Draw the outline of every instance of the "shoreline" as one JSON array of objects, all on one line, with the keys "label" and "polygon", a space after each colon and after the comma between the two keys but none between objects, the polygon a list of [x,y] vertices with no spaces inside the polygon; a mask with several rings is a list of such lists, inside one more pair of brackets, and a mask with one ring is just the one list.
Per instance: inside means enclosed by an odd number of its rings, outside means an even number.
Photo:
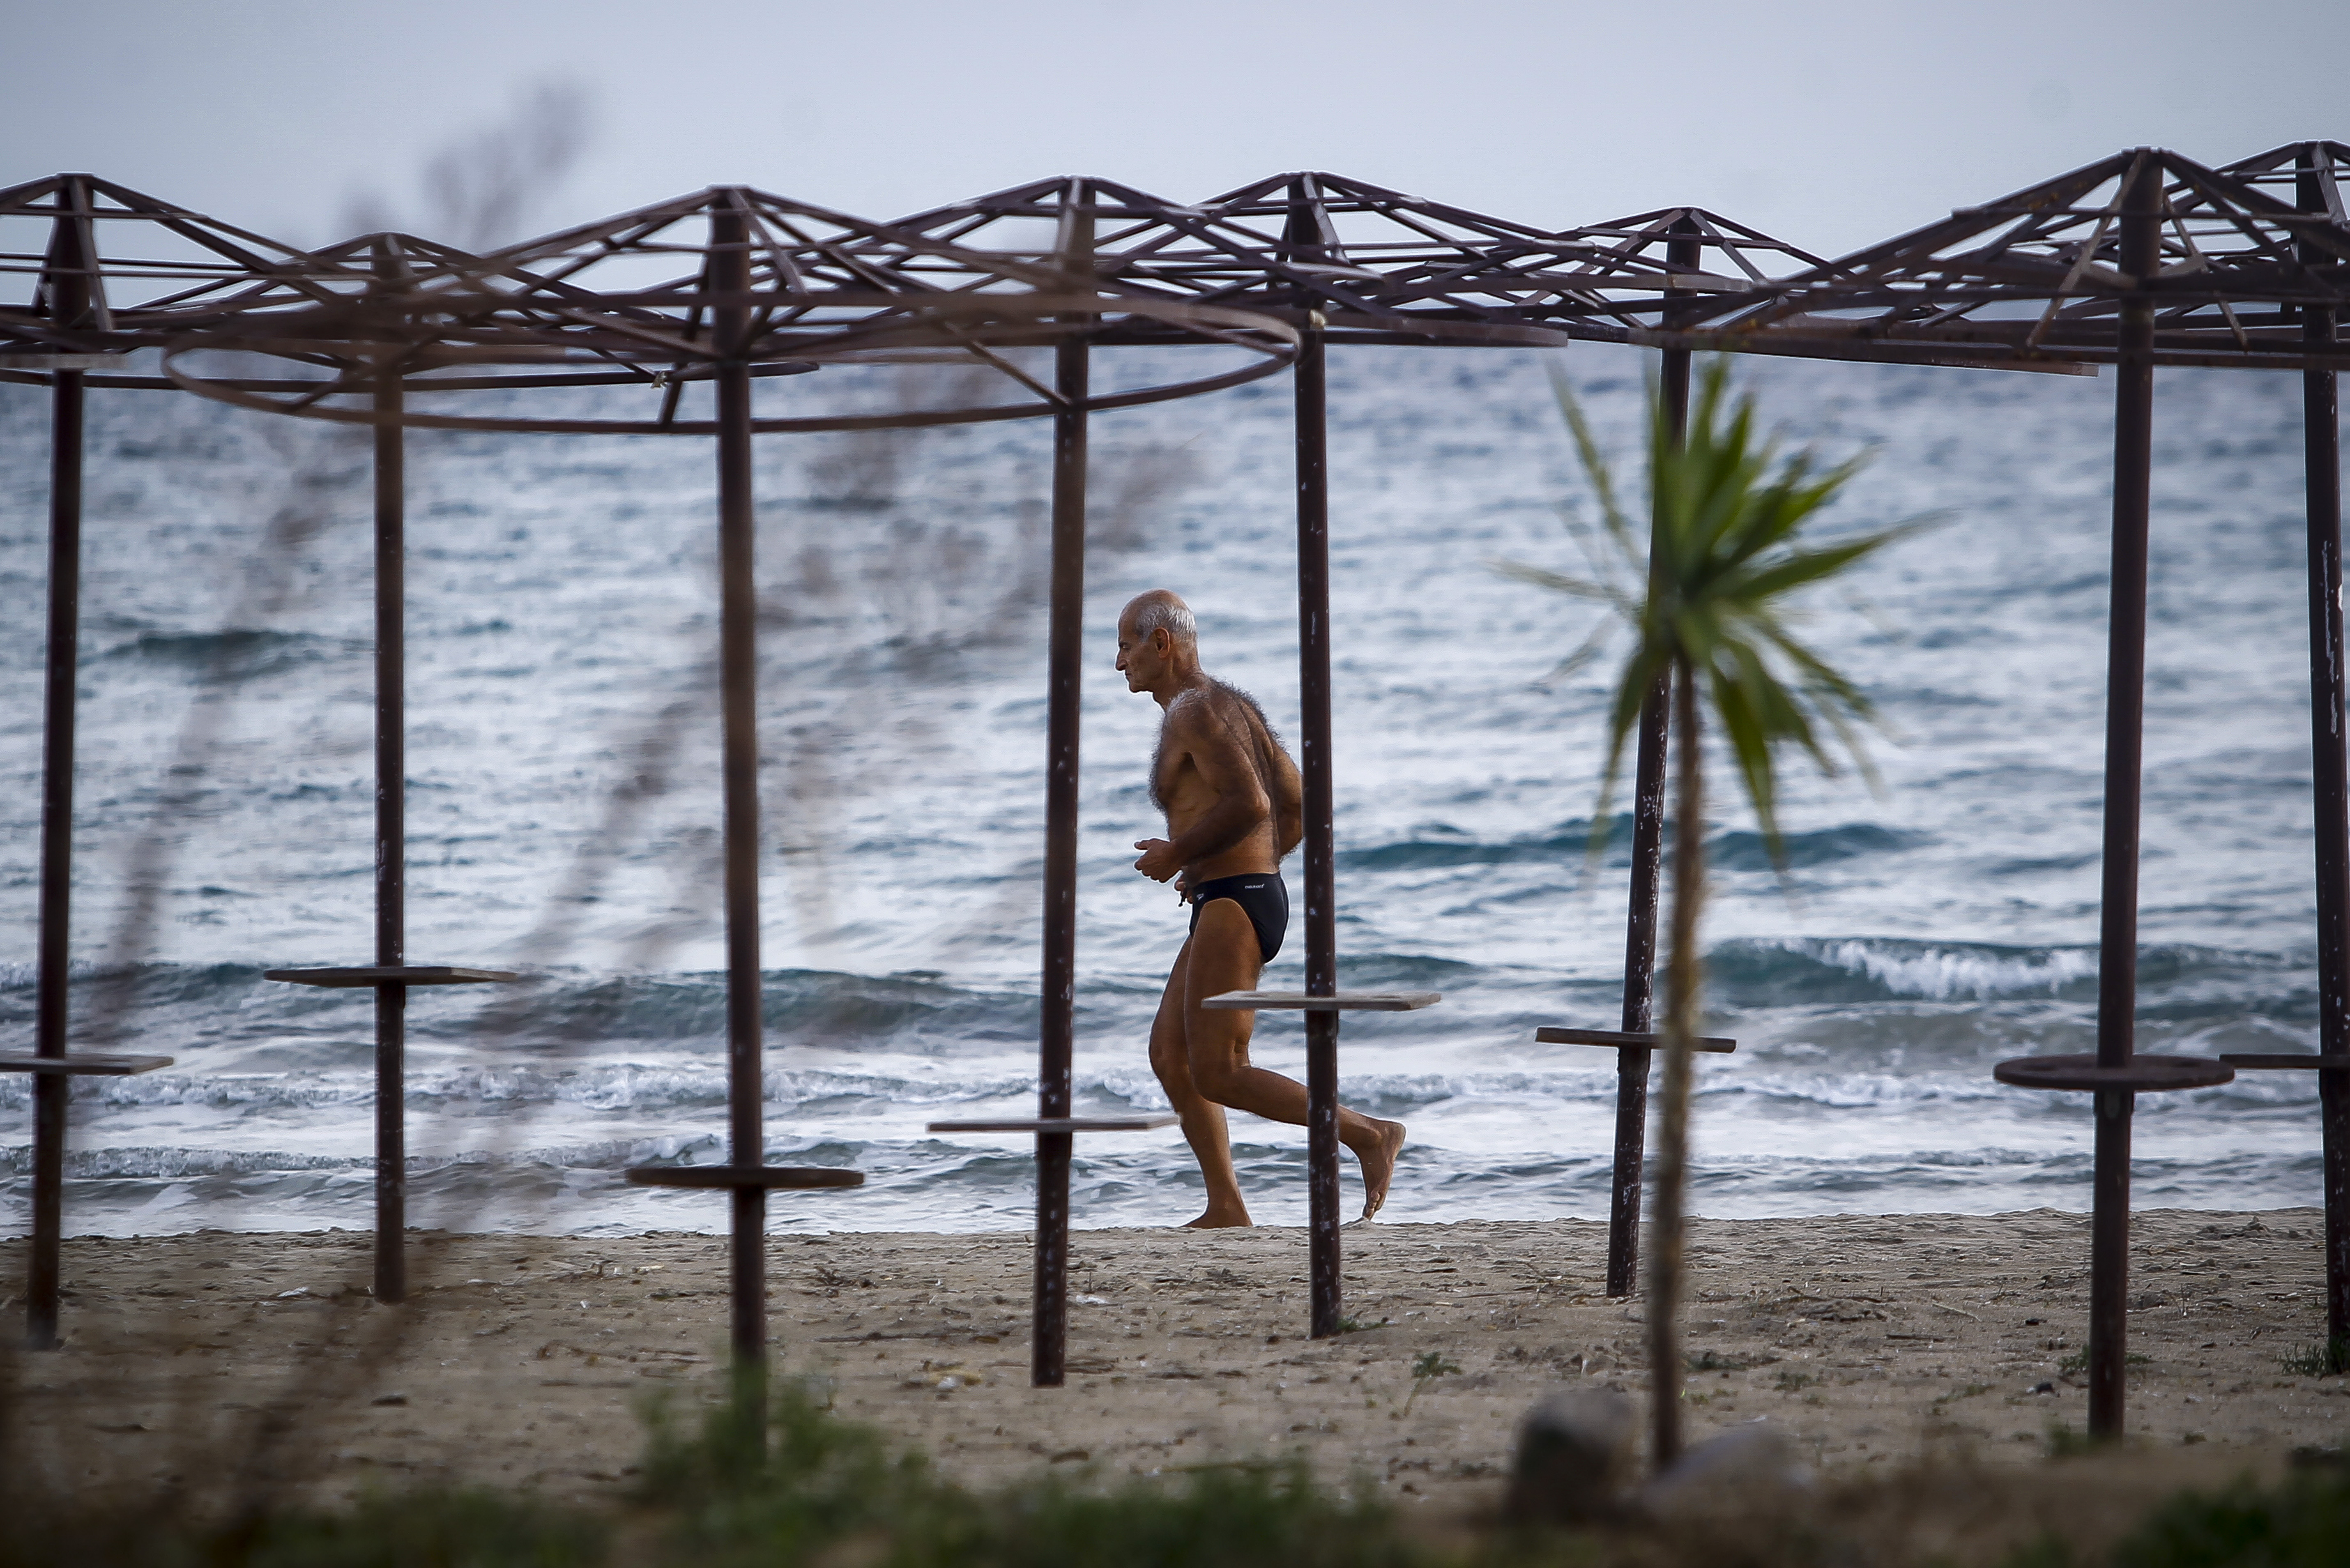
[{"label": "shoreline", "polygon": [[[1692,1215],[1691,1220],[1718,1225],[1879,1223],[1896,1226],[1909,1220],[1992,1222],[2028,1217],[2086,1221],[2092,1212],[2085,1199],[2078,1209],[2046,1203],[2031,1209],[1981,1211],[1942,1210],[1842,1210],[1812,1213]],[[372,1238],[372,1229],[324,1220],[314,1224],[192,1225],[183,1229],[130,1231],[68,1230],[65,1243],[187,1242],[207,1238],[316,1240]],[[497,1238],[588,1245],[648,1241],[726,1238],[730,1231],[723,1220],[702,1225],[608,1230],[455,1229],[411,1224],[409,1235],[491,1240]],[[1025,1228],[916,1229],[877,1227],[821,1229],[794,1225],[790,1214],[770,1210],[768,1236],[771,1246],[803,1241],[863,1237],[965,1238],[977,1241],[1027,1237]],[[2134,1215],[2164,1214],[2242,1220],[2272,1216],[2300,1228],[2321,1223],[2316,1204],[2281,1201],[2275,1205],[2171,1206],[2134,1210]],[[1555,1215],[1410,1220],[1393,1200],[1372,1225],[1384,1230],[1440,1229],[1465,1224],[1605,1226],[1605,1215]],[[1164,1224],[1071,1223],[1071,1233],[1150,1235],[1182,1228],[1171,1219]],[[1305,1224],[1284,1220],[1255,1223],[1251,1233],[1305,1235]],[[28,1233],[21,1228],[0,1230],[0,1258],[26,1242]],[[67,1224],[73,1223],[73,1179],[68,1179]],[[1359,1191],[1349,1166],[1345,1185],[1350,1198]],[[7,1299],[11,1285],[0,1272],[0,1302]],[[1359,1222],[1348,1220],[1346,1232],[1355,1235]],[[710,1205],[695,1204],[694,1211],[708,1212]]]},{"label": "shoreline", "polygon": [[[1304,1230],[1074,1231],[1068,1386],[1032,1391],[1026,1380],[1030,1246],[1025,1233],[775,1233],[768,1242],[774,1366],[958,1480],[984,1484],[1041,1466],[1114,1475],[1295,1455],[1329,1480],[1366,1478],[1394,1497],[1472,1510],[1497,1498],[1517,1419],[1549,1386],[1596,1380],[1640,1397],[1646,1383],[1638,1301],[1600,1296],[1607,1227],[1593,1220],[1354,1225],[1346,1231],[1347,1312],[1365,1328],[1322,1342],[1306,1338]],[[605,1238],[412,1232],[411,1303],[381,1308],[367,1298],[368,1233],[206,1233],[67,1241],[65,1348],[14,1359],[17,1420],[31,1457],[70,1490],[91,1469],[124,1480],[192,1474],[204,1455],[249,1451],[261,1427],[287,1420],[286,1477],[324,1500],[399,1484],[461,1482],[588,1495],[629,1478],[642,1455],[641,1405],[665,1397],[686,1417],[723,1389],[725,1241],[689,1231]],[[1989,1463],[2040,1459],[2053,1428],[2085,1427],[2085,1376],[2066,1364],[2086,1340],[2087,1217],[2039,1209],[1999,1216],[1918,1215],[1692,1221],[1685,1318],[1690,1439],[1759,1419],[1776,1423],[1827,1474],[1961,1453]],[[2322,1216],[2295,1210],[2144,1210],[2133,1221],[2130,1440],[2239,1469],[2271,1465],[2296,1446],[2338,1444],[2350,1428],[2350,1380],[2288,1372],[2286,1357],[2324,1339]],[[0,1292],[21,1291],[24,1242],[0,1242]]]}]

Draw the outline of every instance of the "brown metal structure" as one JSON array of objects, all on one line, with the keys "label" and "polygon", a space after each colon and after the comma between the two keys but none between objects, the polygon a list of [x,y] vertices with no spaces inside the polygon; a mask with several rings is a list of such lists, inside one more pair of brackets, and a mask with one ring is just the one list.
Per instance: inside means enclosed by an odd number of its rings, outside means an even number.
[{"label": "brown metal structure", "polygon": [[[515,982],[522,977],[511,971],[409,963],[406,957],[405,431],[389,417],[372,430],[375,822],[374,849],[375,959],[367,967],[266,970],[264,978],[311,986],[370,990],[375,1018],[375,1215],[372,1291],[377,1301],[398,1303],[407,1298],[405,1241],[407,1201],[404,1075],[406,1009],[411,987]],[[467,264],[472,256],[412,236],[388,233],[359,237],[319,254],[320,260],[370,275],[370,291],[397,287],[418,273]],[[373,372],[370,399],[379,412],[395,416],[404,405],[405,382],[397,366],[379,361]],[[226,329],[240,335],[264,323],[238,323]]]},{"label": "brown metal structure", "polygon": [[[2345,668],[2338,361],[2316,357],[2303,370],[2316,898],[2320,1014],[2319,1051],[2312,1054],[2227,1054],[2220,1059],[2238,1070],[2316,1071],[2319,1081],[2329,1360],[2338,1370],[2350,1366],[2350,757],[2345,757],[2345,701],[2350,699],[2350,673]],[[2296,257],[2314,269],[2339,269],[2343,251],[2328,238],[2350,233],[2341,180],[2350,170],[2350,145],[2319,141],[2290,144],[2227,166],[2222,172],[2274,195],[2291,192],[2294,209],[2324,224],[2296,236]],[[2340,348],[2343,306],[2311,303],[2299,307],[2303,344],[2317,357]]]},{"label": "brown metal structure", "polygon": [[[2299,143],[2220,171],[2161,149],[2124,151],[1810,270],[1745,299],[1717,297],[1678,330],[1636,329],[1628,340],[1695,348],[1929,363],[1961,357],[2014,368],[2132,362],[2296,370],[2350,358],[2350,345],[2307,339],[2303,308],[2338,309],[2350,291],[2350,229],[2319,192],[2314,212],[2274,192],[2279,182],[2298,182],[2297,149],[2317,149],[2319,184],[2330,182],[2334,143]],[[2133,306],[2147,312],[2148,342],[2137,347],[2127,334]]]},{"label": "brown metal structure", "polygon": [[64,1156],[70,1081],[74,1075],[143,1073],[172,1064],[168,1056],[71,1051],[68,989],[85,397],[88,386],[155,385],[154,378],[115,375],[129,347],[171,333],[192,330],[257,306],[320,301],[352,283],[298,250],[94,176],[68,172],[0,190],[0,380],[47,385],[52,400],[46,684],[35,1044],[33,1052],[0,1054],[0,1070],[34,1073],[33,1222],[26,1294],[26,1341],[34,1349],[54,1348],[58,1341]]},{"label": "brown metal structure", "polygon": [[[724,419],[682,412],[689,388],[723,385],[735,363],[754,380],[802,373],[822,365],[964,361],[998,372],[997,399],[949,408],[862,414],[747,416],[751,433],[916,427],[1051,416],[1066,400],[1019,356],[1092,335],[1097,314],[1114,326],[1144,319],[1173,340],[1212,343],[1235,351],[1237,369],[1087,399],[1089,409],[1120,408],[1222,389],[1277,372],[1294,357],[1295,334],[1254,312],[1122,295],[1110,306],[1054,267],[984,254],[745,187],[716,187],[475,257],[449,252],[440,265],[389,277],[364,296],[258,322],[250,335],[219,329],[168,347],[163,372],[185,389],[240,406],[349,423],[500,431],[723,435]],[[642,417],[486,414],[459,411],[437,394],[626,385],[655,393]],[[205,369],[202,354],[254,350],[286,360],[289,376],[268,383]],[[388,358],[402,374],[409,402],[396,412],[373,406],[379,365]]]},{"label": "brown metal structure", "polygon": [[[761,1127],[752,435],[1051,416],[1055,435],[1044,1012],[1037,1136],[1040,1168],[1035,1381],[1063,1378],[1070,1135],[1157,1121],[1072,1116],[1077,736],[1087,424],[1090,412],[1224,388],[1296,364],[1306,991],[1235,993],[1214,1003],[1307,1013],[1314,1334],[1338,1332],[1336,1013],[1423,1005],[1433,997],[1343,993],[1336,985],[1324,357],[1327,344],[1554,346],[1578,339],[1660,348],[1669,409],[1685,405],[1690,353],[1705,349],[2077,373],[2106,361],[2119,368],[2098,1053],[2001,1064],[2006,1082],[2093,1092],[2098,1115],[2091,1361],[2092,1430],[2121,1430],[2129,1123],[2134,1093],[2225,1081],[2230,1065],[2134,1051],[2136,908],[2152,371],[2158,363],[2301,370],[2306,406],[2322,1015],[2318,1054],[2231,1064],[2317,1069],[2325,1139],[2330,1331],[2350,1343],[2350,769],[2345,758],[2335,372],[2350,355],[2339,331],[2350,271],[2339,144],[2308,141],[2215,170],[2154,149],[2124,153],[1831,262],[1697,208],[1665,209],[1582,230],[1544,231],[1323,172],[1282,173],[1190,206],[1102,180],[1058,177],[880,225],[742,187],[718,187],[478,257],[394,235],[307,254],[84,175],[0,190],[0,267],[36,280],[28,300],[0,299],[0,379],[47,383],[56,397],[37,1049],[0,1064],[37,1073],[33,1340],[53,1344],[65,1075],[165,1064],[64,1050],[82,386],[179,387],[239,405],[377,428],[378,963],[285,976],[378,992],[380,1215],[398,1214],[400,1005],[408,985],[491,979],[489,972],[406,965],[400,927],[400,439],[405,427],[711,435],[717,437],[726,813],[730,1155],[727,1166],[631,1171],[638,1183],[729,1189],[733,1202],[735,1351],[746,1369],[764,1356],[764,1193],[855,1183],[856,1172],[768,1168]],[[1641,718],[1622,1029],[1545,1029],[1541,1037],[1620,1052],[1608,1292],[1628,1293],[1635,1270],[1668,715],[1655,698]],[[754,384],[823,366],[948,358],[996,370],[996,399],[902,414],[759,416]],[[1094,392],[1093,348],[1178,342],[1222,347],[1238,368],[1112,395]],[[466,392],[636,385],[650,399],[641,417],[463,411]],[[109,249],[99,231],[130,221],[168,237],[172,260]],[[379,1224],[379,1289],[397,1296],[398,1231]],[[8,225],[43,223],[44,249],[5,250]],[[275,357],[271,376],[213,361],[229,350]],[[123,356],[161,349],[161,374],[130,373]]]},{"label": "brown metal structure", "polygon": [[1586,228],[1551,232],[1331,173],[1303,171],[1273,175],[1195,204],[1179,203],[1109,180],[1052,178],[899,219],[892,226],[1014,256],[1045,257],[1073,185],[1081,186],[1093,218],[1095,275],[1128,291],[1191,303],[1247,308],[1305,326],[1318,312],[1329,344],[1558,347],[1570,338],[1621,342],[1671,298],[1746,291],[1820,264],[1822,259],[1702,209],[1669,208]]},{"label": "brown metal structure", "polygon": [[[100,387],[175,390],[170,378],[131,372],[139,351],[226,334],[246,340],[291,319],[346,309],[390,281],[466,260],[464,254],[402,234],[370,235],[320,253],[302,253],[88,176],[64,176],[23,189],[17,202],[0,207],[0,222],[68,204],[77,216],[49,220],[59,231],[49,254],[96,258],[90,286],[97,299],[120,303],[61,321],[53,306],[71,277],[50,265],[22,317],[0,314],[0,327],[18,339],[106,348],[89,362],[115,372],[80,378]],[[375,1296],[387,1303],[404,1300],[405,1152],[403,1087],[404,1013],[408,987],[514,981],[510,972],[404,964],[404,489],[400,431],[388,424],[376,431],[374,487],[376,662],[376,962],[366,970],[269,970],[265,978],[317,985],[371,989],[376,1009]],[[401,391],[396,372],[377,376],[372,392],[380,407],[396,407]],[[148,242],[136,256],[109,255],[99,234]],[[70,712],[52,731],[54,750],[70,755]],[[53,562],[52,587],[71,585],[71,563]],[[70,650],[68,634],[52,640],[52,655]],[[53,483],[52,496],[71,497],[68,483]],[[73,441],[53,441],[60,464]]]},{"label": "brown metal structure", "polygon": [[[1179,203],[1108,180],[1042,180],[899,219],[893,226],[1039,261],[1054,254],[1075,201],[1092,236],[1091,269],[1108,285],[1173,300],[1248,308],[1295,324],[1305,335],[1295,379],[1306,994],[1337,999],[1329,642],[1326,348],[1331,345],[1559,348],[1575,339],[1627,342],[1648,322],[1673,319],[1683,300],[1744,293],[1822,259],[1701,208],[1663,209],[1587,228],[1550,232],[1325,171],[1274,174],[1198,204]],[[1610,1205],[1609,1293],[1629,1294],[1636,1276],[1663,815],[1665,706],[1660,694],[1643,715],[1636,785],[1623,1026],[1640,1037],[1612,1042],[1618,1054],[1617,1125]],[[1336,1334],[1343,1315],[1338,1196],[1336,1007],[1306,1010],[1312,1334]],[[1687,396],[1688,351],[1667,349],[1665,379]],[[1047,983],[1048,1039],[1067,1002]],[[1048,886],[1048,909],[1075,898],[1073,873],[1067,888]],[[1145,330],[1097,341],[1157,341]]]},{"label": "brown metal structure", "polygon": [[[219,333],[171,347],[163,369],[179,386],[244,406],[393,430],[410,426],[534,431],[595,431],[717,436],[729,1064],[729,1162],[724,1168],[650,1168],[629,1173],[637,1185],[726,1188],[732,1195],[733,1344],[738,1372],[755,1376],[765,1352],[764,1231],[767,1192],[856,1185],[854,1171],[770,1168],[764,1162],[752,437],[760,431],[902,427],[1051,415],[1055,427],[1050,842],[1067,844],[1066,866],[1048,866],[1047,886],[1072,889],[1047,919],[1046,992],[1066,1000],[1073,983],[1077,644],[1082,609],[1084,437],[1088,412],[1213,390],[1278,371],[1294,358],[1299,335],[1277,321],[1229,306],[1132,297],[1084,278],[1082,227],[1068,227],[1048,265],[1014,263],[741,187],[701,192],[477,257],[452,253],[426,266],[377,268],[380,286],[364,296],[268,322],[265,337]],[[883,415],[756,415],[754,380],[845,363],[959,359],[997,371],[1003,400]],[[1160,337],[1233,350],[1239,365],[1210,375],[1097,396],[1087,384],[1087,339],[1144,322]],[[1049,1170],[1041,1189],[1036,1380],[1060,1382],[1066,1294],[1045,1285],[1065,1274],[1068,1125],[1035,1128]],[[631,382],[653,395],[650,417],[448,412],[442,394]],[[314,369],[307,383],[206,374],[201,357],[224,348],[259,349]],[[1068,1038],[1055,1055],[1048,1025],[1044,1116],[1068,1116]],[[715,397],[711,418],[687,417],[684,392],[705,380]],[[1023,364],[1024,350],[1054,352],[1050,384]]]},{"label": "brown metal structure", "polygon": [[[1930,364],[1961,354],[2015,368],[2111,363],[2117,369],[2097,1044],[2095,1054],[2002,1062],[1994,1075],[2016,1086],[2092,1092],[2095,1114],[2089,1370],[2091,1434],[2118,1438],[2124,1428],[2131,1116],[2136,1094],[2211,1085],[2233,1077],[2228,1062],[2137,1054],[2134,1043],[2153,372],[2158,364],[2303,370],[2309,400],[2314,723],[2318,739],[2319,897],[2324,978],[2350,986],[2340,942],[2345,907],[2340,613],[2326,582],[2339,570],[2339,500],[2332,388],[2334,371],[2350,354],[2338,331],[2340,307],[2350,296],[2350,230],[2333,176],[2342,154],[2335,143],[2302,143],[2219,171],[2155,148],[2128,151],[1835,261],[1748,300],[1714,300],[1700,315],[1632,337],[1672,347]],[[2350,1207],[2333,1200],[2350,1182],[2342,1169],[2341,1068],[2327,1063],[2350,1013],[2337,1004],[2317,1060],[2326,1099],[2330,1326],[2343,1332]],[[2273,192],[2290,178],[2293,202]]]}]

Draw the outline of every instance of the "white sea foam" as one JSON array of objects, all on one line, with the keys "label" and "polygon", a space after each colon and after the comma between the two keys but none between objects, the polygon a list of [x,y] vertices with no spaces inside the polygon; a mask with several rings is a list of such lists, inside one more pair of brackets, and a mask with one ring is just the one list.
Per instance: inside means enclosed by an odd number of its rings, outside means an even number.
[{"label": "white sea foam", "polygon": [[1886,945],[1855,939],[1822,943],[1815,950],[1823,959],[1878,981],[1897,994],[1941,1001],[2037,994],[2055,995],[2071,981],[2093,978],[2098,971],[2095,950],[2062,949],[2008,953],[1966,948],[1925,946],[1890,950]]}]

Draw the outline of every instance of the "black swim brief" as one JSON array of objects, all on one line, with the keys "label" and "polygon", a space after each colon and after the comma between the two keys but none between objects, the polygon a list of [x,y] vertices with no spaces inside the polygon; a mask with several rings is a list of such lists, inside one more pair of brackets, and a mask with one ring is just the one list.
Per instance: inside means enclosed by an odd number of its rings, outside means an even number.
[{"label": "black swim brief", "polygon": [[1190,929],[1195,932],[1201,909],[1208,902],[1228,898],[1240,905],[1256,931],[1263,961],[1270,962],[1281,950],[1289,916],[1289,903],[1284,884],[1277,872],[1222,877],[1194,885],[1187,893],[1192,906]]}]

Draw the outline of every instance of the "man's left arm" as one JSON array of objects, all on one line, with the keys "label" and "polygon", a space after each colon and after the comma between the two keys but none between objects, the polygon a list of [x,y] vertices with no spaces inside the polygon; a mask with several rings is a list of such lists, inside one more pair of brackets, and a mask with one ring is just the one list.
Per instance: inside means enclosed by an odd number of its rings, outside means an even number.
[{"label": "man's left arm", "polygon": [[1303,822],[1302,780],[1297,767],[1277,741],[1270,746],[1275,772],[1274,783],[1274,800],[1276,842],[1276,860],[1286,858],[1297,846],[1302,838]]}]

